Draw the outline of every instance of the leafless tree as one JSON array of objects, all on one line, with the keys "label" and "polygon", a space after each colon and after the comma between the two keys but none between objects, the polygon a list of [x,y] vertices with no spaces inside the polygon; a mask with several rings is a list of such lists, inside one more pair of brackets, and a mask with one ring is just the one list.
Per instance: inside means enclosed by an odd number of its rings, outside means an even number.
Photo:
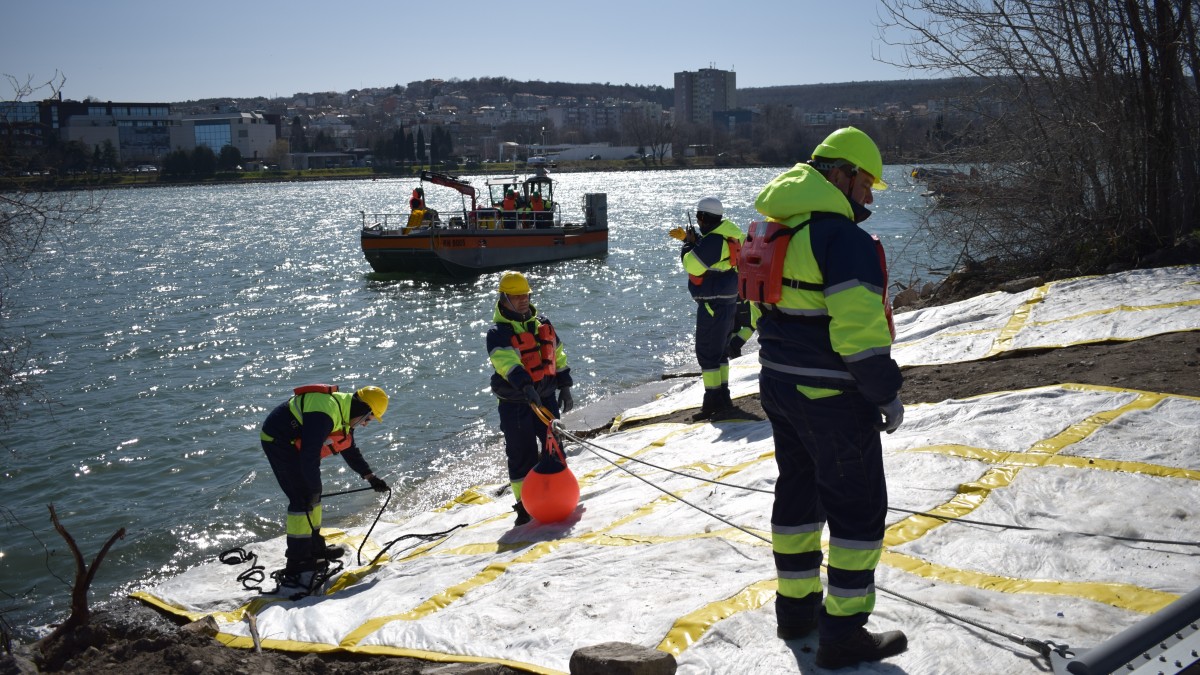
[{"label": "leafless tree", "polygon": [[23,105],[41,91],[55,97],[66,78],[57,74],[55,78],[41,85],[33,85],[29,79],[22,81],[10,75],[5,76],[13,92],[11,100],[0,102],[0,428],[7,430],[21,415],[20,403],[37,394],[36,386],[28,377],[28,365],[33,357],[30,340],[11,329],[8,320],[14,310],[10,305],[11,291],[27,271],[31,258],[48,237],[93,220],[103,202],[95,193],[85,190],[55,190],[50,177],[24,175],[36,149],[22,143],[20,139],[41,137],[48,143],[56,142],[57,129],[40,128],[41,135],[32,133],[38,122],[26,113],[30,109]]},{"label": "leafless tree", "polygon": [[666,153],[671,147],[671,125],[663,114],[647,108],[638,108],[624,117],[623,122],[624,129],[633,145],[644,149],[643,162],[652,161],[656,164],[661,165]]},{"label": "leafless tree", "polygon": [[1003,261],[1012,273],[1087,273],[1139,264],[1150,254],[1193,236],[1200,207],[1200,166],[1196,149],[1200,138],[1200,107],[1196,78],[1200,63],[1196,27],[1200,20],[1200,3],[1182,0],[883,0],[883,41],[905,46],[908,67],[977,78],[982,83],[975,96],[948,102],[944,114],[974,120],[945,144],[940,161],[979,169],[978,179],[962,178],[947,186],[955,205],[935,221],[935,232],[970,258]]}]

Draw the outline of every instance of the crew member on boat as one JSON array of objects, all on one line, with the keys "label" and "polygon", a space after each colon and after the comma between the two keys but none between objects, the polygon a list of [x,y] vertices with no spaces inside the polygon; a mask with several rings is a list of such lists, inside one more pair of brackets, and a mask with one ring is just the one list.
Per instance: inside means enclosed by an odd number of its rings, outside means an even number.
[{"label": "crew member on boat", "polygon": [[424,195],[422,187],[416,187],[413,191],[410,200],[410,209],[414,211],[420,209],[425,209]]},{"label": "crew member on boat", "polygon": [[501,206],[503,214],[504,225],[506,229],[515,229],[517,225],[517,199],[515,191],[508,189],[505,193]]},{"label": "crew member on boat", "polygon": [[544,406],[556,417],[571,410],[574,402],[570,390],[573,383],[565,351],[550,321],[530,303],[531,286],[521,272],[510,271],[502,273],[498,289],[499,295],[493,314],[494,326],[488,331],[486,341],[489,359],[495,370],[491,378],[491,389],[497,397],[501,431],[504,436],[510,482],[515,498],[516,526],[529,522],[530,516],[521,500],[523,480],[538,462],[539,443],[544,443],[548,428],[535,414],[533,406]]}]

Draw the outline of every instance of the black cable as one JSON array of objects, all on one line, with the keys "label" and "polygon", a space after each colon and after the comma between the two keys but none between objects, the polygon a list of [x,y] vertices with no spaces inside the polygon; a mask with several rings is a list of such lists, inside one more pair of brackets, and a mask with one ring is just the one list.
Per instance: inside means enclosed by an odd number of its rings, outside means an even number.
[{"label": "black cable", "polygon": [[252,590],[262,594],[266,593],[261,589],[261,583],[265,580],[266,574],[264,566],[258,564],[258,558],[256,554],[239,547],[235,547],[219,553],[218,560],[227,565],[238,565],[249,562],[249,567],[237,576],[237,580],[247,590]]},{"label": "black cable", "polygon": [[466,527],[466,523],[462,523],[442,532],[430,533],[412,533],[401,536],[387,543],[375,557],[371,561],[368,566],[373,565],[384,555],[391,546],[405,539],[412,538],[418,538],[424,541],[428,541],[445,536],[460,528]]},{"label": "black cable", "polygon": [[[1072,534],[1081,536],[1109,538],[1115,540],[1138,543],[1200,547],[1200,542],[1179,541],[1130,537],[1108,534],[1057,530],[1012,524],[994,523],[963,518],[947,516],[889,506],[889,511],[933,518],[949,523],[969,524],[1006,529],[1046,532],[1053,534]],[[575,442],[593,447],[629,460],[669,473],[707,483],[724,486],[745,491],[774,494],[774,490],[765,489],[733,484],[706,478],[656,465],[647,461],[626,455],[575,436],[561,427],[558,431]]]}]

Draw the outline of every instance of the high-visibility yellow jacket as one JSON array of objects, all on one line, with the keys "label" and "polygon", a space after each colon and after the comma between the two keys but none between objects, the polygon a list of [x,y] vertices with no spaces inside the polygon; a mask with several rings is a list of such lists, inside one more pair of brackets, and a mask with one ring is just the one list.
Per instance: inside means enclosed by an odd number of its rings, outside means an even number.
[{"label": "high-visibility yellow jacket", "polygon": [[769,182],[756,199],[756,209],[770,220],[793,226],[809,222],[792,236],[784,260],[783,278],[797,281],[796,287],[785,284],[779,304],[756,303],[761,314],[757,322],[763,375],[808,386],[842,390],[858,390],[872,403],[884,404],[896,397],[903,381],[898,366],[889,354],[892,340],[884,305],[885,275],[875,241],[856,224],[856,207],[815,169],[806,164],[798,164]]}]

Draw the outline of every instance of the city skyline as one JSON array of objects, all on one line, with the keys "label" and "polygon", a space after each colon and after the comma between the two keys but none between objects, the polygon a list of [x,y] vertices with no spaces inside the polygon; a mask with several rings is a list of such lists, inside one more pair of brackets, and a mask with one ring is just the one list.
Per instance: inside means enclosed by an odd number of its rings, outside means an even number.
[{"label": "city skyline", "polygon": [[[490,77],[583,83],[605,83],[673,87],[673,73],[712,67],[737,72],[737,88],[932,77],[929,72],[900,69],[880,61],[903,62],[903,52],[879,40],[879,3],[871,0],[824,3],[772,0],[747,3],[739,15],[716,3],[643,3],[615,0],[602,6],[562,3],[500,21],[497,4],[470,0],[434,7],[405,2],[351,0],[335,6],[310,2],[242,4],[221,0],[193,6],[130,0],[102,3],[69,0],[53,6],[10,2],[4,10],[12,31],[0,45],[0,73],[38,86],[58,74],[66,77],[63,98],[123,101],[182,101],[213,98],[288,97],[297,94],[391,86],[421,80]],[[14,89],[6,80],[0,100],[12,100]]]}]

